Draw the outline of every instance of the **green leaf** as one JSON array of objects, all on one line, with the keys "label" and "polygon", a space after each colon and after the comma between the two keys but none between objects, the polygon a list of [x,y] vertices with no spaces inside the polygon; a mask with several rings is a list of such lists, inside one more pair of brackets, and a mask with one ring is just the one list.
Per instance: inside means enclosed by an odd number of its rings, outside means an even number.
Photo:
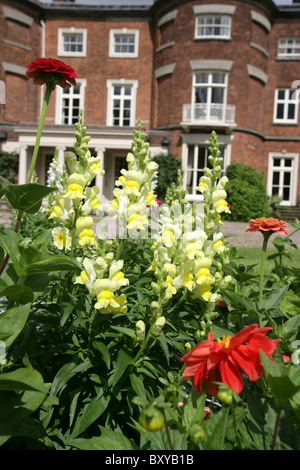
[{"label": "green leaf", "polygon": [[297,315],[300,314],[300,305],[295,305],[293,301],[299,302],[300,300],[299,296],[293,292],[289,291],[288,293],[287,291],[283,299],[280,304],[280,308],[283,314],[287,316]]},{"label": "green leaf", "polygon": [[262,301],[262,308],[269,309],[276,307],[283,299],[286,293],[289,288],[289,285],[284,285],[281,289],[277,288],[270,296]]},{"label": "green leaf", "polygon": [[298,314],[298,315],[291,318],[284,323],[282,328],[283,328],[284,335],[285,334],[289,333],[294,332],[296,338],[298,331],[299,333],[300,325],[300,314]]},{"label": "green leaf", "polygon": [[103,395],[101,398],[97,397],[90,402],[84,406],[82,414],[80,418],[79,423],[76,423],[76,427],[75,434],[71,433],[75,437],[82,433],[98,419],[104,412],[108,405],[110,400],[110,396],[106,396],[104,399]]},{"label": "green leaf", "polygon": [[146,392],[145,387],[144,378],[142,375],[130,374],[130,380],[133,391],[140,397],[144,398],[145,400],[146,396]]},{"label": "green leaf", "polygon": [[120,379],[124,374],[127,369],[132,363],[132,357],[127,354],[127,353],[122,349],[121,348],[118,354],[115,366],[115,369],[112,381],[112,386],[115,386]]},{"label": "green leaf", "polygon": [[0,446],[2,446],[9,438],[17,436],[26,436],[37,439],[45,435],[45,431],[42,425],[37,421],[30,417],[30,414],[37,410],[45,398],[45,393],[43,393],[32,391],[26,391],[22,393],[17,393],[10,391],[0,391]]},{"label": "green leaf", "polygon": [[[90,439],[75,439],[69,443],[70,445],[81,450],[118,450],[125,451],[132,450],[135,448],[133,443],[125,436],[121,432],[111,430],[107,430],[100,426],[100,428],[102,431],[103,435],[99,436],[95,436]],[[106,461],[113,464],[113,461]],[[113,457],[108,457],[105,459],[110,459]]]},{"label": "green leaf", "polygon": [[43,198],[50,194],[52,192],[56,189],[34,183],[28,183],[30,184],[16,185],[10,185],[6,186],[5,190],[5,194],[9,202],[14,209],[17,209],[27,213],[33,214],[37,212],[40,208]]},{"label": "green leaf", "polygon": [[75,362],[71,362],[63,365],[59,370],[54,378],[51,389],[50,394],[55,396],[71,378],[78,373],[84,372],[85,371],[92,367],[90,360],[88,358],[84,361],[79,363]]},{"label": "green leaf", "polygon": [[5,178],[1,176],[0,177],[0,187],[1,191],[4,187],[4,189],[9,186],[13,184],[9,182],[10,181]]},{"label": "green leaf", "polygon": [[18,276],[22,276],[22,268],[20,262],[20,254],[18,248],[19,244],[22,239],[21,235],[13,230],[4,228],[0,236],[0,244],[4,250],[10,257],[16,272]]},{"label": "green leaf", "polygon": [[226,434],[226,431],[228,420],[229,407],[225,407],[213,415],[212,415],[210,419],[206,421],[203,421],[202,425],[204,429],[205,434],[205,438],[201,444],[201,447],[205,450],[224,450],[224,442]]},{"label": "green leaf", "polygon": [[121,327],[112,325],[111,328],[116,330],[124,334],[129,336],[134,339],[136,339],[136,334],[134,329],[129,328],[125,327]]},{"label": "green leaf", "polygon": [[256,311],[256,307],[253,301],[246,296],[240,295],[236,293],[227,290],[227,291],[223,293],[223,296],[224,300],[228,299],[236,308],[238,307],[242,307],[249,312],[252,311]]},{"label": "green leaf", "polygon": [[2,289],[0,287],[0,296],[6,297],[8,299],[12,300],[17,301],[22,304],[25,304],[33,301],[34,299],[34,295],[31,289],[30,288],[23,285],[17,284],[6,287],[6,288]]},{"label": "green leaf", "polygon": [[106,345],[103,343],[99,341],[94,341],[92,344],[93,347],[99,351],[102,355],[104,361],[108,369],[110,369],[111,358],[110,357],[110,353]]},{"label": "green leaf", "polygon": [[59,255],[55,256],[52,256],[43,260],[33,263],[30,265],[25,267],[25,274],[41,273],[52,272],[64,271],[73,270],[74,272],[78,272],[82,270],[80,263],[74,258],[74,259],[64,255]]},{"label": "green leaf", "polygon": [[37,391],[41,392],[46,393],[48,389],[44,383],[41,375],[36,369],[30,368],[21,368],[11,372],[4,373],[0,375],[0,390],[21,391],[28,390],[33,391]]},{"label": "green leaf", "polygon": [[0,264],[2,265],[3,260],[4,262],[5,252],[2,246],[0,246]]},{"label": "green leaf", "polygon": [[53,273],[52,275],[48,273],[39,273],[35,274],[31,274],[27,276],[26,277],[23,283],[26,287],[30,288],[34,293],[35,297],[37,297],[40,293],[45,291],[46,288],[49,284],[53,277]]},{"label": "green leaf", "polygon": [[282,359],[282,357],[280,361],[275,355],[274,363],[261,349],[260,355],[264,369],[266,381],[279,407],[282,408],[287,401],[293,397],[293,395],[299,391],[299,387],[292,381],[288,375],[287,368]]},{"label": "green leaf", "polygon": [[182,418],[182,422],[186,429],[188,431],[191,426],[195,423],[201,423],[205,415],[204,411],[206,395],[201,394],[196,389],[189,394],[188,399],[183,408],[184,413]]},{"label": "green leaf", "polygon": [[25,325],[30,312],[31,304],[27,302],[27,304],[17,307],[9,309],[4,312],[0,315],[0,340],[4,342],[7,349],[10,346],[23,329]]}]

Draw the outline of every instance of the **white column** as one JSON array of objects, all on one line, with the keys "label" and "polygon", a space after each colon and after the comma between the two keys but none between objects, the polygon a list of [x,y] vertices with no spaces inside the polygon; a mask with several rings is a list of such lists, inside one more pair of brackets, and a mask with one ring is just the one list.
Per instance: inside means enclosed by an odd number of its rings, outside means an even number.
[{"label": "white column", "polygon": [[18,184],[25,184],[27,181],[27,174],[28,170],[27,165],[27,145],[22,145],[24,146],[20,146],[19,153],[19,168],[18,173],[19,171],[18,180]]},{"label": "white column", "polygon": [[66,147],[65,147],[59,146],[61,147],[56,147],[57,149],[58,155],[58,159],[59,165],[63,166],[63,165],[65,162],[64,157],[64,153],[66,149]]}]

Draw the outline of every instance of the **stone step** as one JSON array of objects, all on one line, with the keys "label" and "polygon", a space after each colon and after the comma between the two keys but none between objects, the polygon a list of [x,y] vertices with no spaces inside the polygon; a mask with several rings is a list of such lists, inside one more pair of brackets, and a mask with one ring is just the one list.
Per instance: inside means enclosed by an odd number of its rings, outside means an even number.
[{"label": "stone step", "polygon": [[295,219],[299,219],[300,221],[300,207],[296,206],[297,207],[279,207],[277,210],[280,215],[280,218],[287,221],[295,221]]}]

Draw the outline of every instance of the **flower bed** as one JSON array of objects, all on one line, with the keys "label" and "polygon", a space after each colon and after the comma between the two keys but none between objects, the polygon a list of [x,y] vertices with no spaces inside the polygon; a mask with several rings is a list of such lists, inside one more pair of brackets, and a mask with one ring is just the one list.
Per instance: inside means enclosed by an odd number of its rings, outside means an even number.
[{"label": "flower bed", "polygon": [[[1,197],[6,198],[17,213],[15,230],[2,227],[0,234],[2,312],[0,316],[0,393],[1,427],[0,444],[3,449],[164,451],[297,449],[299,444],[300,402],[300,335],[299,268],[289,268],[285,261],[287,247],[295,249],[288,235],[285,222],[274,219],[254,219],[249,222],[249,231],[260,231],[262,244],[259,275],[253,274],[251,265],[236,264],[234,251],[228,244],[222,230],[222,214],[231,211],[226,199],[226,177],[221,177],[221,161],[216,132],[212,132],[209,161],[211,166],[199,180],[198,190],[203,196],[203,202],[192,204],[185,199],[180,170],[177,183],[168,188],[164,205],[158,202],[152,189],[158,165],[151,159],[149,144],[139,122],[127,157],[128,169],[124,169],[115,184],[114,198],[107,213],[118,221],[118,232],[109,238],[103,226],[99,188],[91,185],[95,175],[105,176],[98,159],[90,154],[87,131],[82,122],[82,112],[75,128],[74,152],[67,152],[65,156],[68,171],[59,172],[48,187],[31,182],[45,115],[54,86],[69,86],[77,79],[71,69],[50,59],[37,60],[30,65],[28,76],[38,84],[46,82],[47,86],[35,150],[27,184],[15,186],[0,177]],[[266,248],[271,234],[276,234],[273,244],[277,251],[273,257],[276,266],[275,275],[265,271]],[[43,219],[43,230],[33,224],[37,214]],[[47,197],[49,203],[45,213],[40,212],[42,200]],[[22,228],[29,217],[33,221],[25,234]],[[300,230],[300,223],[295,222],[294,231]]]}]

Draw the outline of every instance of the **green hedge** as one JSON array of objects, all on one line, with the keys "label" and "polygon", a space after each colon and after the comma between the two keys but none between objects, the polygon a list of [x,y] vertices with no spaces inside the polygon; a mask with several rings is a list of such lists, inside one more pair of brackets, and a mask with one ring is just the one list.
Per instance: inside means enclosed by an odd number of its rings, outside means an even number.
[{"label": "green hedge", "polygon": [[177,181],[178,170],[181,169],[181,159],[176,157],[174,154],[167,155],[161,154],[153,157],[153,160],[158,163],[159,167],[157,175],[157,179],[155,179],[156,185],[155,192],[158,198],[164,202],[167,189],[171,186],[172,183]]},{"label": "green hedge", "polygon": [[226,220],[237,221],[248,221],[252,218],[265,217],[270,217],[270,209],[269,200],[266,191],[264,176],[264,172],[259,172],[253,167],[240,163],[232,162],[227,168],[226,174],[229,180],[226,186],[227,200],[230,205],[231,214],[226,214]]},{"label": "green hedge", "polygon": [[15,183],[16,177],[18,173],[19,157],[17,154],[0,151],[0,176],[1,176],[7,179],[12,183]]}]

